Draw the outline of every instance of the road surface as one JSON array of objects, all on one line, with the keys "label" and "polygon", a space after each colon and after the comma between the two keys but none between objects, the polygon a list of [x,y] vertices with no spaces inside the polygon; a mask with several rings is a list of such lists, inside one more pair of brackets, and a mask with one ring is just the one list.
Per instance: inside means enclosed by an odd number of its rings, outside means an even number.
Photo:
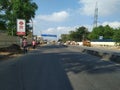
[{"label": "road surface", "polygon": [[58,46],[41,46],[43,47],[38,47],[37,49],[26,54],[18,58],[13,59],[0,62],[0,90],[120,90],[120,65],[112,62],[100,60],[102,59],[82,52],[80,49],[68,47]]}]

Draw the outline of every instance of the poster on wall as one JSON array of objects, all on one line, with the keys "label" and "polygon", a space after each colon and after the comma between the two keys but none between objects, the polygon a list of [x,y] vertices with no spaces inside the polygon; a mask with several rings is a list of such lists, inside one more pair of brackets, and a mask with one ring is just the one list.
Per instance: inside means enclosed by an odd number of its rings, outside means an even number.
[{"label": "poster on wall", "polygon": [[22,35],[26,35],[25,28],[25,20],[23,19],[17,19],[17,35],[21,36]]}]

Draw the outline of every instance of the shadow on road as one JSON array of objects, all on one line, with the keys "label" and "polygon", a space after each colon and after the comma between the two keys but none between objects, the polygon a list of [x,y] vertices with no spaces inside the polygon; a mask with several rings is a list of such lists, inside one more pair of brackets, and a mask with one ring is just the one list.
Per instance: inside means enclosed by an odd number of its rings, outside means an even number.
[{"label": "shadow on road", "polygon": [[116,65],[115,63],[107,61],[104,61],[97,57],[93,56],[92,55],[92,59],[90,58],[91,56],[87,54],[73,53],[74,52],[70,53],[67,53],[59,54],[61,58],[61,61],[63,65],[65,70],[68,72],[72,72],[76,73],[85,72],[93,74],[108,73],[119,71],[120,71],[120,65]]},{"label": "shadow on road", "polygon": [[101,58],[93,56],[79,52],[70,51],[68,48],[61,46],[43,46],[45,47],[40,47],[17,59],[18,60],[2,63],[4,62],[0,63],[0,86],[0,90],[73,90],[73,86],[72,86],[70,81],[67,75],[66,76],[66,72],[72,72],[76,74],[79,73],[84,72],[92,74],[96,74],[109,73],[120,71],[120,65],[115,65],[114,63],[107,61],[102,61]]},{"label": "shadow on road", "polygon": [[[59,57],[59,59],[62,64],[64,68],[67,72],[72,72],[76,73],[85,72],[92,74],[108,73],[120,71],[120,65],[114,63],[110,61],[105,61],[100,59],[102,58],[94,56],[80,52],[74,52],[70,51],[72,52],[65,51],[67,52],[57,53],[51,53],[51,55]],[[51,49],[51,47],[45,47],[43,48],[48,48],[52,50],[52,48],[55,48],[54,45]],[[65,47],[58,47],[62,49],[63,48]]]},{"label": "shadow on road", "polygon": [[20,70],[19,70],[21,74],[20,76],[21,80],[21,86],[23,89],[24,90],[73,90],[73,89],[64,69],[59,62],[58,56],[60,55],[57,53],[48,53],[50,52],[45,53],[46,50],[53,50],[53,48],[59,48],[61,47],[45,46],[43,48],[39,47],[39,49],[34,50],[27,54],[26,54],[25,58],[23,55],[22,59],[19,60],[18,65],[18,66]]}]

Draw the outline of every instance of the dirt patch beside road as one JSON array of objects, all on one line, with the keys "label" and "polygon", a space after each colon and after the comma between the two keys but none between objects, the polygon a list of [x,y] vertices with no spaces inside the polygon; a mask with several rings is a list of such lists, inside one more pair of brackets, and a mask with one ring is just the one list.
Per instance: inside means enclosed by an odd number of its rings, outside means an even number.
[{"label": "dirt patch beside road", "polygon": [[[14,44],[10,46],[5,48],[0,48],[0,61],[7,60],[11,58],[16,58],[21,56],[24,55],[23,49],[18,45]],[[34,48],[33,50],[31,46],[28,46],[28,51],[34,50]]]},{"label": "dirt patch beside road", "polygon": [[0,61],[7,60],[12,58],[16,58],[17,57],[22,56],[22,53],[17,53],[5,52],[0,52]]},{"label": "dirt patch beside road", "polygon": [[19,45],[14,44],[8,47],[0,48],[0,61],[10,59],[8,58],[13,58],[21,55],[22,53],[22,51]]}]

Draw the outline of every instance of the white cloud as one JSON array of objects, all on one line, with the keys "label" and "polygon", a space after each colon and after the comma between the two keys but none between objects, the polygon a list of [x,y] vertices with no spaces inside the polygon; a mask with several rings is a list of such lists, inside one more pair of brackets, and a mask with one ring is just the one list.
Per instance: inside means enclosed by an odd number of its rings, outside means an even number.
[{"label": "white cloud", "polygon": [[40,15],[37,17],[41,20],[48,21],[57,22],[61,22],[68,18],[69,14],[69,13],[65,11],[61,11],[59,12],[55,12],[50,15]]},{"label": "white cloud", "polygon": [[79,0],[80,6],[82,3],[83,7],[80,8],[81,13],[80,11],[80,13],[84,14],[90,16],[88,15],[93,15],[95,10],[96,3],[97,1],[98,6],[97,4],[99,16],[106,16],[116,12],[116,13],[119,12],[120,4],[120,0]]},{"label": "white cloud", "polygon": [[69,31],[73,30],[71,31],[75,30],[76,27],[57,27],[55,28],[49,28],[45,30],[42,30],[42,34],[53,34],[58,35],[59,38],[61,34],[68,34],[69,32]]},{"label": "white cloud", "polygon": [[56,32],[55,28],[49,28],[45,30],[42,30],[42,33],[47,34],[55,34]]},{"label": "white cloud", "polygon": [[[82,27],[79,25],[77,26],[71,27],[67,27],[61,26],[49,28],[41,30],[41,34],[51,34],[59,36],[58,37],[58,39],[61,35],[62,34],[69,34],[70,31],[73,31],[77,29],[75,28]],[[108,25],[114,28],[116,28],[120,27],[120,22],[114,21],[116,22],[105,22],[101,24],[99,22],[99,25],[104,25],[102,26]],[[88,30],[88,31],[92,31],[93,26],[91,25],[86,25],[88,24],[84,25],[81,25],[84,26],[89,29]],[[37,34],[39,35],[40,35],[40,32],[39,30]],[[38,34],[38,33],[39,33],[39,34]]]},{"label": "white cloud", "polygon": [[116,22],[118,21],[114,22],[105,22],[102,24],[103,26],[108,25],[114,28],[119,28],[120,26],[120,22]]}]

